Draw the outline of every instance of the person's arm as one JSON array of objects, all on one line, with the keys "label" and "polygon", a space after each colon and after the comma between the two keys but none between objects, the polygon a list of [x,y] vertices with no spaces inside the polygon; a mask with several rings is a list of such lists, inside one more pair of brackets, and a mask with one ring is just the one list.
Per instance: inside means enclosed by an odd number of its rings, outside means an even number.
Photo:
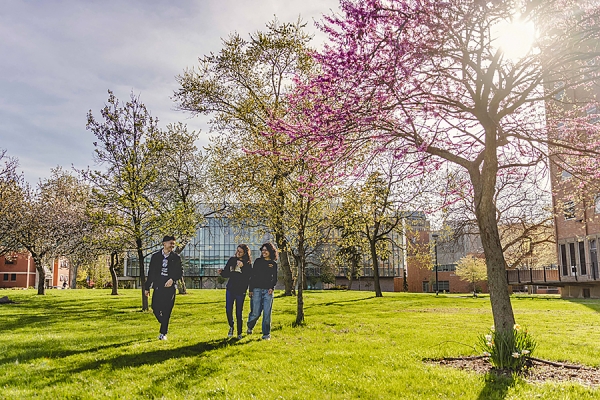
[{"label": "person's arm", "polygon": [[146,278],[145,287],[146,295],[148,295],[151,287],[152,287],[154,278],[155,263],[154,260],[155,259],[154,254],[153,254],[150,261],[147,279]]},{"label": "person's arm", "polygon": [[178,282],[183,276],[183,270],[182,266],[181,257],[177,254],[174,261],[174,272],[171,278],[172,278],[174,282]]},{"label": "person's arm", "polygon": [[220,275],[224,278],[229,278],[231,275],[231,267],[233,263],[233,258],[230,258],[227,262],[224,268],[220,271]]},{"label": "person's arm", "polygon": [[254,265],[253,265],[249,275],[249,295],[251,298],[253,291],[254,287],[253,283],[253,279],[256,273],[257,268],[257,264],[259,263],[260,258],[257,258],[254,263]]},{"label": "person's arm", "polygon": [[274,266],[273,267],[271,270],[271,285],[268,292],[269,294],[273,294],[275,285],[276,285],[277,281],[277,263],[273,261]]}]

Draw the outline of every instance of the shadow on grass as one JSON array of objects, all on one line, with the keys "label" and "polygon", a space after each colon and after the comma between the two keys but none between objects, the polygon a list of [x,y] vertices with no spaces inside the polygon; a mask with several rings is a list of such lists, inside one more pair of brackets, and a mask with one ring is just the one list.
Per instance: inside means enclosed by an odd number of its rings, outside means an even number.
[{"label": "shadow on grass", "polygon": [[242,343],[228,339],[221,339],[210,341],[197,343],[193,345],[169,349],[158,349],[140,353],[123,354],[113,358],[98,360],[92,362],[86,363],[71,371],[71,373],[78,373],[90,370],[94,370],[108,365],[112,369],[120,369],[130,367],[136,367],[161,363],[167,360],[193,356],[201,356],[205,353],[225,347]]},{"label": "shadow on grass", "polygon": [[487,373],[486,374],[484,379],[485,383],[484,387],[477,398],[477,400],[501,400],[505,399],[508,394],[509,389],[515,384],[514,380],[512,376],[500,375],[492,371]]},{"label": "shadow on grass", "polygon": [[93,353],[107,349],[113,349],[130,345],[139,341],[133,340],[121,343],[113,343],[101,346],[97,346],[81,350],[53,348],[49,346],[41,348],[30,348],[19,353],[18,357],[4,357],[0,358],[0,365],[11,363],[15,362],[15,358],[21,363],[27,362],[39,358],[58,359],[80,354]]},{"label": "shadow on grass", "polygon": [[[357,299],[348,300],[340,301],[335,301],[322,304],[326,306],[346,304],[349,303],[355,303],[373,299],[377,297],[373,295],[373,296]],[[321,306],[321,304],[317,304],[319,305],[314,305],[317,306]],[[305,306],[305,308],[311,308],[306,306]]]}]

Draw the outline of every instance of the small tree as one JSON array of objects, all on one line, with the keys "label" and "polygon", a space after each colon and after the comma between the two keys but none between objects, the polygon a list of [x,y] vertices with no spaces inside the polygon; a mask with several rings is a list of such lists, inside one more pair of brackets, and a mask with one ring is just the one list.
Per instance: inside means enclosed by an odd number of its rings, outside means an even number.
[{"label": "small tree", "polygon": [[161,215],[157,207],[159,198],[155,190],[158,179],[158,165],[163,143],[152,139],[157,131],[157,120],[153,118],[139,98],[131,94],[130,101],[122,105],[116,98],[110,90],[108,102],[102,110],[101,115],[104,121],[97,121],[89,111],[87,127],[95,136],[95,157],[97,164],[105,167],[104,171],[88,171],[83,174],[93,188],[93,201],[98,212],[97,220],[102,221],[109,230],[114,230],[117,236],[124,238],[123,248],[135,249],[139,261],[142,305],[142,310],[148,310],[148,300],[144,293],[145,276],[144,265],[145,255],[159,239],[162,224]]},{"label": "small tree", "polygon": [[467,255],[459,260],[457,263],[455,274],[472,285],[473,296],[476,297],[476,284],[487,279],[487,273],[485,260],[479,257],[476,257],[472,255]]}]

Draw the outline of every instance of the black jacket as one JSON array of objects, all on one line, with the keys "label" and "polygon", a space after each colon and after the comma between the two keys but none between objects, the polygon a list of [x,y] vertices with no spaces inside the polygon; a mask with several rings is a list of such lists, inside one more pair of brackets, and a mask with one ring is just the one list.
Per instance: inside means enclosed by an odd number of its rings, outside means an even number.
[{"label": "black jacket", "polygon": [[161,250],[152,254],[149,266],[148,276],[145,285],[145,290],[150,290],[151,287],[158,288],[163,287],[170,277],[175,284],[183,275],[181,259],[179,255],[172,251],[171,251],[167,259],[168,261],[166,272],[162,270],[163,257],[162,250]]},{"label": "black jacket", "polygon": [[257,258],[254,263],[250,280],[249,287],[251,291],[255,288],[266,289],[274,289],[277,282],[277,263],[272,260],[268,260],[268,261],[263,258]]},{"label": "black jacket", "polygon": [[237,257],[231,257],[227,262],[225,268],[221,271],[220,275],[224,278],[229,278],[227,285],[227,290],[231,291],[232,293],[239,294],[245,293],[247,291],[252,268],[250,261],[246,262],[241,268],[239,273],[235,271],[238,259]]}]

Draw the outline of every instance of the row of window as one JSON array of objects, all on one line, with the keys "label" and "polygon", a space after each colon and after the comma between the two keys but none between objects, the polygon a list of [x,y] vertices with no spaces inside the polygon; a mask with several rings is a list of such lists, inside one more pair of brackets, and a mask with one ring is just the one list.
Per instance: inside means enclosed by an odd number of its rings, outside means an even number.
[{"label": "row of window", "polygon": [[[598,265],[597,242],[594,238],[593,240],[589,240],[589,259],[587,256],[585,248],[585,244],[583,241],[560,244],[560,256],[563,276],[572,275],[593,275],[595,279],[598,278]],[[591,271],[587,269],[591,266]]]},{"label": "row of window", "polygon": [[[16,281],[16,278],[17,274],[13,273],[11,274],[10,275],[10,281]],[[10,274],[7,273],[3,274],[3,281],[9,281],[9,275]]]},{"label": "row of window", "polygon": [[[422,288],[424,293],[432,292],[436,292],[436,284],[435,282],[431,283],[428,281],[423,281],[422,284]],[[437,291],[440,292],[450,292],[450,288],[449,281],[438,281],[437,284]]]}]

